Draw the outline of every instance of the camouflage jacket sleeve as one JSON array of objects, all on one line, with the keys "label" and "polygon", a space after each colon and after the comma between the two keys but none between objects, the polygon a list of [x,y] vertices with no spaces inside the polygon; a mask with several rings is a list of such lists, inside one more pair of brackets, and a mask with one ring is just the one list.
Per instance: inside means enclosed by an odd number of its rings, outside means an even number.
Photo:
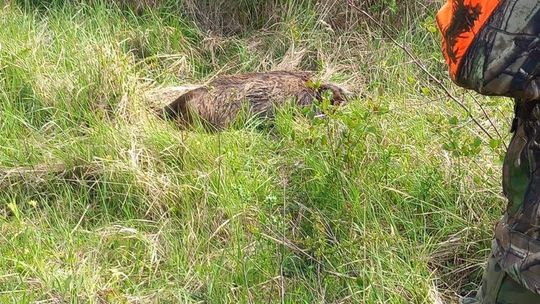
[{"label": "camouflage jacket sleeve", "polygon": [[536,0],[449,0],[447,4],[440,10],[437,16],[437,22],[443,38],[443,53],[450,68],[450,73],[454,82],[463,87],[475,90],[482,94],[514,97],[526,100],[535,100],[540,98],[540,1]]}]

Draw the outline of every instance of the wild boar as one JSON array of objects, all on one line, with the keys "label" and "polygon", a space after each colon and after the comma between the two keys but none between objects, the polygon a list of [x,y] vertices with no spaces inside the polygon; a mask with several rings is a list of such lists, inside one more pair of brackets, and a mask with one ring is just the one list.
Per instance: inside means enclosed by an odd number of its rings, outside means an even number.
[{"label": "wild boar", "polygon": [[215,129],[222,129],[227,127],[235,120],[242,109],[247,110],[250,114],[265,118],[272,118],[275,112],[275,108],[283,105],[289,100],[300,106],[306,106],[311,104],[316,100],[321,101],[325,91],[330,91],[332,105],[340,105],[346,102],[346,94],[340,87],[330,84],[317,85],[312,78],[312,74],[305,72],[273,71],[275,72],[253,73],[241,74],[229,76],[221,76],[204,86],[186,92],[164,108],[161,113],[162,117],[168,119],[176,119],[183,125],[189,125],[193,123],[194,117],[198,117],[206,124]]}]

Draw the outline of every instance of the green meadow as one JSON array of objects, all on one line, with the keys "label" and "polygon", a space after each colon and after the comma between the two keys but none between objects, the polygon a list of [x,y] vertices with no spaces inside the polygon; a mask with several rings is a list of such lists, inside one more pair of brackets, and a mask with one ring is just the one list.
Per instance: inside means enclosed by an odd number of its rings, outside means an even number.
[{"label": "green meadow", "polygon": [[[456,87],[450,81],[441,52],[434,17],[439,5],[417,1],[365,0],[360,7],[378,18],[395,40],[416,56],[411,58],[382,32],[380,27],[342,1],[277,0],[197,1],[14,1],[0,0],[0,303],[456,303],[457,297],[476,290],[489,249],[493,225],[506,206],[499,180],[512,111],[512,100],[477,96]],[[272,70],[311,70],[323,81],[339,84],[353,94],[348,105],[327,109],[325,104],[314,105],[329,113],[320,118],[313,109],[281,108],[272,122],[244,117],[222,132],[209,132],[198,126],[182,131],[176,124],[159,119],[145,96],[151,89],[204,82],[219,75]],[[422,64],[464,107],[453,99],[414,62]]]}]

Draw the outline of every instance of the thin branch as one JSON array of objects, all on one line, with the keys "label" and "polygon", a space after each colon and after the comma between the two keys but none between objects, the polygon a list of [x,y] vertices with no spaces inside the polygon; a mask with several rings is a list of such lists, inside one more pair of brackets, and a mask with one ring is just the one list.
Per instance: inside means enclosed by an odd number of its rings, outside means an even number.
[{"label": "thin branch", "polygon": [[405,52],[422,71],[444,91],[449,98],[460,106],[467,114],[476,125],[487,135],[489,139],[493,139],[492,135],[488,132],[472,114],[470,110],[457,98],[451,93],[447,87],[424,66],[412,52],[399,42],[387,31],[383,25],[368,13],[354,4],[353,0],[348,0],[349,5],[356,10],[364,15],[380,28],[385,35],[397,46]]},{"label": "thin branch", "polygon": [[42,179],[47,176],[53,174],[61,174],[67,170],[65,164],[59,163],[57,164],[53,164],[30,166],[26,167],[0,168],[0,185],[7,181],[15,180],[19,179],[26,180],[37,180]]},{"label": "thin branch", "polygon": [[96,165],[85,165],[70,167],[63,163],[55,163],[53,164],[42,164],[30,166],[24,166],[8,168],[9,167],[0,167],[0,189],[11,186],[18,183],[34,186],[47,180],[51,177],[59,177],[67,181],[86,180],[103,170]]},{"label": "thin branch", "polygon": [[504,141],[502,136],[498,129],[495,125],[494,123],[485,110],[485,109],[475,96],[471,93],[469,91],[469,95],[482,111],[485,117],[489,122],[492,127],[495,131],[497,135],[501,140],[501,141],[505,147],[505,151],[508,148],[505,142]]}]

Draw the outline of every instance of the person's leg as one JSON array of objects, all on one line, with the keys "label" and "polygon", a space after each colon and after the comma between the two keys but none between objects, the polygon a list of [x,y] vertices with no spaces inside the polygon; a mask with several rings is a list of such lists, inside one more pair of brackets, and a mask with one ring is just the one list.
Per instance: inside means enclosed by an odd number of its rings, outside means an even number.
[{"label": "person's leg", "polygon": [[502,283],[505,277],[505,274],[500,267],[492,255],[488,260],[483,276],[481,286],[475,298],[463,298],[460,302],[463,304],[493,304],[497,302],[495,302]]},{"label": "person's leg", "polygon": [[[540,116],[539,103],[525,102],[516,99],[515,118],[512,125],[513,136],[508,147],[503,167],[503,192],[508,201],[508,206],[502,221],[513,233],[522,233],[533,240],[537,240],[536,236],[529,236],[524,233],[533,231],[532,227],[540,227],[537,223],[537,211],[540,183],[540,179],[531,177],[531,172],[540,172],[536,170],[540,161],[540,154],[535,152],[537,148],[535,144],[540,142]],[[498,234],[496,228],[492,251],[492,256],[488,259],[481,286],[475,298],[461,299],[463,304],[507,304],[514,303],[519,304],[540,303],[540,296],[524,286],[537,286],[536,280],[531,280],[537,273],[533,273],[530,267],[524,267],[524,261],[530,261],[521,258],[520,254],[528,255],[537,253],[533,248],[519,238],[513,239],[510,234],[504,234],[508,230],[500,229]],[[524,282],[519,283],[504,271],[497,261],[501,261],[502,265],[509,264],[509,261],[518,266],[511,269],[516,270],[515,277],[522,277]],[[522,276],[524,271],[528,276]]]},{"label": "person's leg", "polygon": [[534,293],[518,283],[503,271],[493,256],[488,259],[487,264],[479,291],[475,298],[465,298],[461,300],[461,304],[536,304],[540,303],[540,295]]},{"label": "person's leg", "polygon": [[506,275],[501,285],[498,293],[497,298],[495,303],[500,304],[536,304],[540,303],[540,295],[534,293],[523,286],[514,280],[508,275]]}]

